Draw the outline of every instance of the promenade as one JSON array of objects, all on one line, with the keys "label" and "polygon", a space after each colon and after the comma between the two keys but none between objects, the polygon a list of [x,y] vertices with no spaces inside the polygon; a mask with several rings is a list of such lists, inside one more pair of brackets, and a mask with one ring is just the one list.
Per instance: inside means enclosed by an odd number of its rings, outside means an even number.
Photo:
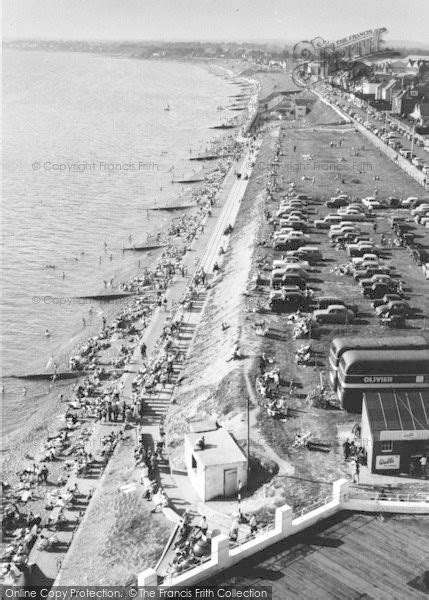
[{"label": "promenade", "polygon": [[[203,230],[194,240],[183,261],[187,269],[187,277],[176,275],[170,285],[165,297],[168,302],[167,309],[157,308],[143,334],[121,378],[122,385],[122,400],[129,401],[132,395],[132,383],[143,364],[140,348],[142,341],[146,344],[146,361],[154,360],[161,349],[159,342],[165,326],[171,322],[172,315],[171,306],[178,306],[197,271],[202,269],[207,273],[209,285],[207,290],[199,290],[192,303],[192,308],[183,312],[183,319],[176,340],[176,347],[180,348],[182,357],[186,355],[201,317],[205,302],[215,279],[213,268],[216,261],[221,266],[220,247],[226,250],[230,236],[223,233],[228,225],[233,226],[251,173],[251,166],[260,145],[256,144],[245,152],[244,157],[232,165],[219,192],[217,201],[213,207],[211,215],[206,218]],[[87,538],[91,536],[91,515],[102,514],[105,490],[109,485],[109,473],[121,472],[127,474],[121,494],[142,496],[140,469],[136,468],[132,449],[138,437],[143,436],[146,446],[152,448],[159,435],[159,425],[163,420],[168,409],[182,364],[176,363],[174,367],[174,378],[160,390],[144,397],[145,410],[141,424],[127,431],[123,443],[129,448],[115,451],[102,478],[95,482],[90,482],[94,489],[94,493],[83,520],[73,536],[73,540],[55,581],[56,585],[65,585],[76,581],[80,550],[87,544]],[[171,522],[170,527],[179,520],[179,515],[187,508],[197,508],[197,498],[191,507],[193,496],[188,489],[184,493],[171,474],[168,459],[165,455],[158,461],[157,481],[168,495],[170,505],[160,517]],[[87,494],[88,480],[76,480],[80,489]],[[49,567],[51,573],[54,566],[53,555]],[[159,519],[157,515],[147,516],[152,519]],[[237,177],[236,172],[241,172],[241,178]],[[195,518],[198,511],[192,512]],[[101,434],[94,431],[94,436]]]}]

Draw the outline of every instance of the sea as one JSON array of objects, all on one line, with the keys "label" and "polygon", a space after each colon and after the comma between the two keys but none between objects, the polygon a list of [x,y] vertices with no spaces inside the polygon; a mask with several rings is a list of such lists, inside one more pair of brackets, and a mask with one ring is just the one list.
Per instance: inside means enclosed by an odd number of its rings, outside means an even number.
[{"label": "sea", "polygon": [[222,130],[210,129],[225,117],[219,109],[237,89],[225,78],[199,65],[70,52],[5,49],[3,53],[3,193],[2,216],[2,402],[3,434],[10,435],[27,425],[43,407],[47,394],[60,392],[62,384],[53,392],[48,382],[16,379],[9,376],[51,371],[54,363],[65,364],[72,348],[100,326],[102,317],[109,311],[106,304],[77,300],[78,296],[102,293],[113,278],[113,286],[156,260],[157,255],[123,251],[124,247],[146,241],[148,232],[164,231],[173,217],[168,213],[148,211],[147,207],[183,196],[188,188],[172,182],[173,177],[188,176],[201,164],[188,159],[209,146],[212,141],[222,136]]}]

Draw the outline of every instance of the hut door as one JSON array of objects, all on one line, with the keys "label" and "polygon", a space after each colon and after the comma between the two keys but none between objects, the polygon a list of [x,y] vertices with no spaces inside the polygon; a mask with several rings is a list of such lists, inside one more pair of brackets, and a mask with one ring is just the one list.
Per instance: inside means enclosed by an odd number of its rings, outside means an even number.
[{"label": "hut door", "polygon": [[237,469],[228,469],[224,471],[224,496],[227,497],[231,496],[237,493]]}]

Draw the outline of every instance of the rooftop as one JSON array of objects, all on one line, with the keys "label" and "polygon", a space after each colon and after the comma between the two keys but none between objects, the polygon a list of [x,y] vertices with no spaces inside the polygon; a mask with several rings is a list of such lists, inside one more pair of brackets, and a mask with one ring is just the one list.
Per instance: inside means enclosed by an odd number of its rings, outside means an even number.
[{"label": "rooftop", "polygon": [[429,390],[414,391],[398,390],[391,391],[369,392],[364,394],[364,400],[366,403],[370,426],[373,432],[386,431],[422,431],[429,430]]},{"label": "rooftop", "polygon": [[[222,464],[229,464],[243,462],[247,460],[244,454],[230,433],[225,428],[220,428],[215,430],[204,432],[205,446],[204,450],[197,450],[195,454],[198,460],[205,466],[212,466]],[[193,447],[196,443],[200,438],[202,433],[194,433],[192,432],[185,435],[185,439],[189,440]]]}]

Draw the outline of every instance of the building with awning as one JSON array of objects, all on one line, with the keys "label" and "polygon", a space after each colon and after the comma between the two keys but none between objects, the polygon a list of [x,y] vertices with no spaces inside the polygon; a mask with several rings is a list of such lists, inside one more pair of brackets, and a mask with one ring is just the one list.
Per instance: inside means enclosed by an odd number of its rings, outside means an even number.
[{"label": "building with awning", "polygon": [[369,391],[364,393],[362,410],[361,433],[362,445],[367,453],[368,468],[373,473],[417,475],[422,476],[421,463],[421,458],[429,456],[429,389],[415,390],[394,390]]}]

